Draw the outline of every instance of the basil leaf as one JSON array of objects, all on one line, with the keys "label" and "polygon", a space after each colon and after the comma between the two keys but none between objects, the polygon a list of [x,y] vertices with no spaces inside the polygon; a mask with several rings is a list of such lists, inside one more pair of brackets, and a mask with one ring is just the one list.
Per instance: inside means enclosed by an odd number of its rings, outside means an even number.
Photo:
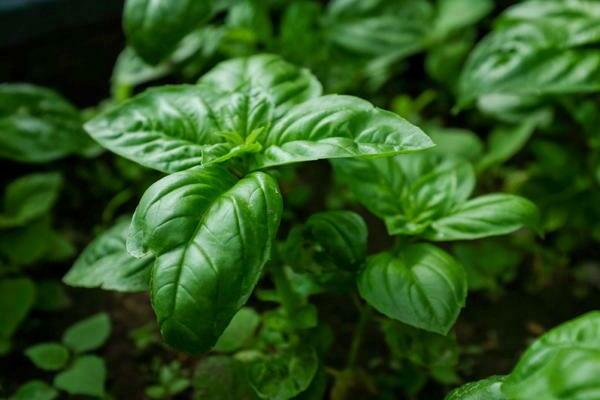
[{"label": "basil leaf", "polygon": [[62,183],[62,179],[59,173],[38,173],[24,176],[14,181],[7,186],[4,199],[4,209],[2,214],[0,214],[0,228],[9,228],[23,225],[48,213],[54,205],[57,200]]},{"label": "basil leaf", "polygon": [[69,368],[55,376],[53,383],[56,388],[63,390],[72,395],[83,395],[104,398],[104,388],[106,377],[106,367],[103,359],[99,357],[90,355],[78,357]]},{"label": "basil leaf", "polygon": [[420,51],[426,46],[425,39],[434,14],[433,6],[426,0],[402,1],[376,0],[367,2],[359,0],[336,0],[330,4],[328,16],[328,32],[329,40],[341,47],[359,53],[374,56],[383,56],[393,53],[395,57],[403,58]]},{"label": "basil leaf", "polygon": [[54,91],[44,88],[26,84],[1,84],[0,89],[0,133],[0,157],[22,162],[35,163],[49,162],[75,153],[83,154],[90,149],[91,143],[82,128],[82,119],[77,109]]},{"label": "basil leaf", "polygon": [[317,243],[321,251],[339,267],[348,270],[354,270],[365,260],[367,251],[367,237],[368,233],[366,224],[362,217],[354,212],[344,211],[331,211],[313,214],[306,222],[306,229],[309,233],[310,238]]},{"label": "basil leaf", "polygon": [[431,140],[418,128],[394,113],[376,108],[367,101],[352,96],[330,95],[310,100],[293,108],[273,124],[272,128],[266,132],[262,141],[264,152],[257,154],[253,168],[262,168],[296,162],[330,158],[338,158],[376,156],[387,156],[424,149],[433,146]]},{"label": "basil leaf", "polygon": [[219,136],[220,129],[212,116],[214,112],[210,103],[215,99],[215,94],[197,86],[187,85],[161,87],[157,89],[152,89],[103,113],[84,126],[90,135],[104,147],[122,156],[145,166],[165,172],[175,172],[193,167],[211,159],[226,154],[229,148],[223,137]]},{"label": "basil leaf", "polygon": [[145,61],[151,64],[156,64],[169,56],[175,49],[181,40],[190,32],[204,22],[212,12],[212,0],[127,0],[124,11],[124,29],[128,42]]},{"label": "basil leaf", "polygon": [[495,376],[479,381],[466,384],[450,393],[445,400],[509,400],[502,393],[501,389],[504,377],[500,376]]},{"label": "basil leaf", "polygon": [[133,217],[128,248],[137,256],[151,251],[157,258],[152,272],[151,289],[152,302],[165,340],[175,347],[190,352],[202,352],[213,346],[232,318],[250,296],[270,255],[271,246],[281,217],[282,201],[276,182],[268,175],[261,173],[251,174],[239,181],[224,169],[217,167],[192,169],[168,176],[151,186],[144,195]]},{"label": "basil leaf", "polygon": [[260,323],[260,316],[254,309],[247,307],[242,307],[235,315],[214,346],[214,350],[221,352],[233,352],[243,347],[251,339]]},{"label": "basil leaf", "polygon": [[373,307],[390,318],[400,321],[408,325],[436,333],[447,334],[465,303],[467,292],[466,276],[462,267],[449,255],[437,247],[427,244],[415,244],[401,248],[397,254],[383,252],[369,258],[366,267],[360,271],[357,280],[360,295]]},{"label": "basil leaf", "polygon": [[357,199],[376,215],[386,221],[389,234],[405,234],[414,235],[423,233],[434,220],[441,217],[465,201],[472,192],[475,182],[474,172],[470,164],[459,159],[445,159],[434,154],[421,153],[376,160],[337,160],[333,163],[338,180],[348,185]]},{"label": "basil leaf", "polygon": [[534,342],[524,354],[515,368],[506,380],[503,386],[503,391],[510,399],[521,400],[533,398],[563,399],[573,400],[593,398],[600,389],[600,384],[597,377],[600,372],[600,312],[591,312],[564,324],[548,332]]},{"label": "basil leaf", "polygon": [[30,347],[25,350],[25,355],[38,367],[44,370],[53,371],[62,369],[66,364],[69,358],[69,352],[67,348],[60,344],[56,343],[42,343]]},{"label": "basil leaf", "polygon": [[281,114],[295,104],[319,95],[321,91],[320,85],[310,73],[285,62],[277,56],[261,55],[254,57],[230,60],[220,64],[202,78],[197,86],[188,85],[170,86],[150,90],[100,115],[86,124],[85,128],[95,140],[110,150],[145,166],[169,173],[176,172],[217,160],[222,161],[249,150],[255,151],[256,144],[246,142],[269,126],[272,118]]},{"label": "basil leaf", "polygon": [[127,292],[135,292],[147,290],[153,258],[148,256],[137,259],[128,253],[126,247],[126,242],[131,218],[122,218],[111,228],[99,236],[87,246],[63,279],[66,284],[78,287],[99,287],[103,289]]},{"label": "basil leaf", "polygon": [[9,400],[53,400],[59,397],[59,392],[55,389],[42,381],[36,380],[31,380],[19,387],[16,393],[11,396]]},{"label": "basil leaf", "polygon": [[478,171],[482,171],[496,165],[502,164],[520,151],[525,145],[534,132],[538,122],[530,117],[517,126],[501,126],[493,130],[489,138],[488,151],[482,158],[477,165]]},{"label": "basil leaf", "polygon": [[539,226],[539,215],[537,207],[530,201],[519,196],[506,194],[489,194],[472,199],[463,204],[445,216],[433,222],[425,234],[428,239],[437,241],[460,240],[469,240],[491,236],[508,234],[524,227],[528,227],[537,230]]},{"label": "basil leaf", "polygon": [[253,361],[248,367],[248,377],[250,384],[255,391],[259,398],[271,400],[285,400],[293,398],[308,388],[314,377],[317,371],[319,362],[315,349],[307,345],[298,345],[272,355],[263,355],[258,359]]},{"label": "basil leaf", "polygon": [[600,7],[594,2],[575,2],[567,0],[554,1],[550,7],[544,2],[534,0],[517,5],[506,12],[495,30],[480,43],[473,52],[464,68],[459,85],[460,97],[459,106],[466,106],[479,97],[485,94],[496,93],[527,95],[538,95],[600,91],[600,53],[588,46],[600,42]]},{"label": "basil leaf", "polygon": [[110,335],[111,327],[110,319],[106,313],[99,313],[78,322],[69,327],[64,333],[62,339],[63,343],[76,353],[81,353],[99,348],[104,344]]},{"label": "basil leaf", "polygon": [[436,9],[437,13],[434,25],[434,31],[433,35],[436,37],[444,37],[459,30],[473,25],[492,11],[495,3],[491,0],[438,0]]}]

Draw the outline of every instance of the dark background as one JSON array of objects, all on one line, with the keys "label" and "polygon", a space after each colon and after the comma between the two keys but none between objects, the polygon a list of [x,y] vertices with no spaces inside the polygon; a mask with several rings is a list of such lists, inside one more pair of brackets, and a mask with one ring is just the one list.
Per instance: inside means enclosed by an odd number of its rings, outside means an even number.
[{"label": "dark background", "polygon": [[108,96],[112,68],[119,53],[124,46],[124,39],[121,26],[121,17],[124,0],[0,0],[0,82],[27,82],[53,88],[81,107],[92,106]]}]

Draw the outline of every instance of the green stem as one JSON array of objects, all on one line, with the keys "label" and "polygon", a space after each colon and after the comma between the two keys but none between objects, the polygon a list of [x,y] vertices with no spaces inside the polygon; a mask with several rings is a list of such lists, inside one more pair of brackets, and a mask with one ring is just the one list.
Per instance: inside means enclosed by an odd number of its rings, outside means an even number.
[{"label": "green stem", "polygon": [[280,264],[272,265],[271,272],[274,284],[281,301],[283,307],[288,317],[293,318],[300,305],[301,302],[297,295],[293,290],[290,282],[284,271],[284,266]]},{"label": "green stem", "polygon": [[371,317],[371,309],[367,304],[360,306],[360,314],[359,319],[354,332],[350,349],[347,362],[347,369],[354,369],[363,339],[364,334],[366,330],[367,325]]}]

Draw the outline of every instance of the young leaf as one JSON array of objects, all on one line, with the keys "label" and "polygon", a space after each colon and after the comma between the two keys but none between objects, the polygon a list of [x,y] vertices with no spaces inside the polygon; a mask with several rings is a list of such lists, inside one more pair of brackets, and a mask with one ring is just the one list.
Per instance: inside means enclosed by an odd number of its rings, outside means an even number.
[{"label": "young leaf", "polygon": [[0,214],[0,228],[7,228],[23,225],[48,213],[54,205],[58,197],[59,192],[62,185],[62,179],[59,173],[38,173],[24,176],[14,181],[7,186],[4,199],[4,209],[2,214]]},{"label": "young leaf", "polygon": [[11,396],[9,400],[53,400],[59,397],[59,392],[55,389],[42,381],[36,380],[32,380],[20,386],[16,393]]},{"label": "young leaf", "polygon": [[479,381],[466,384],[450,393],[445,400],[508,400],[508,398],[502,394],[501,388],[504,377],[500,376],[494,376],[489,378]]},{"label": "young leaf", "polygon": [[192,169],[168,176],[151,186],[142,198],[133,218],[128,245],[129,250],[137,256],[151,251],[157,258],[152,271],[151,288],[152,302],[165,340],[176,348],[195,353],[207,350],[213,346],[238,310],[243,306],[252,292],[270,255],[270,250],[279,222],[282,210],[282,201],[276,182],[265,173],[253,173],[239,181],[224,169],[217,167]]},{"label": "young leaf", "polygon": [[306,345],[293,347],[281,352],[266,356],[264,355],[258,359],[253,361],[248,367],[248,378],[252,387],[261,399],[276,400],[287,400],[296,396],[308,388],[314,377],[318,368],[318,358],[315,349]]},{"label": "young leaf", "polygon": [[62,340],[64,344],[76,353],[80,353],[96,349],[102,346],[109,337],[111,329],[111,323],[107,313],[99,313],[76,323],[67,329],[64,334]]},{"label": "young leaf", "polygon": [[8,341],[25,318],[35,303],[36,289],[34,284],[29,278],[17,278],[15,279],[0,279],[0,341]]},{"label": "young leaf", "polygon": [[424,236],[433,241],[469,240],[491,236],[504,235],[525,227],[539,230],[539,216],[537,207],[528,200],[519,196],[507,194],[489,194],[472,199],[463,204],[445,216],[433,222]]},{"label": "young leaf", "polygon": [[203,23],[212,13],[213,0],[127,0],[124,11],[124,29],[128,42],[144,60],[151,64],[156,64],[169,56],[175,49],[184,36]]},{"label": "young leaf", "polygon": [[112,228],[103,233],[87,246],[63,279],[66,284],[79,287],[98,287],[108,290],[113,290],[127,292],[134,292],[147,290],[148,286],[151,267],[154,260],[151,256],[136,258],[127,253],[126,241],[131,219],[122,217]]},{"label": "young leaf", "polygon": [[386,221],[389,234],[403,234],[414,235],[421,234],[436,219],[441,217],[465,201],[472,191],[475,183],[475,177],[473,169],[469,163],[459,159],[446,158],[425,152],[424,153],[407,155],[391,158],[372,160],[337,160],[333,163],[337,177],[344,183],[348,185],[357,199],[376,215]]},{"label": "young leaf", "polygon": [[352,270],[356,269],[365,260],[367,251],[367,237],[368,233],[366,224],[362,217],[354,212],[344,211],[331,211],[313,214],[306,222],[306,227],[311,238],[320,246],[322,251],[338,266],[343,269]]},{"label": "young leaf", "polygon": [[442,334],[446,334],[452,326],[465,302],[467,292],[466,277],[463,268],[449,255],[437,247],[427,244],[416,244],[401,248],[397,254],[383,252],[369,258],[366,266],[358,275],[357,282],[360,295],[374,308],[389,317],[418,328]]},{"label": "young leaf", "polygon": [[260,315],[250,307],[242,307],[235,315],[220,337],[215,345],[214,350],[221,352],[233,352],[243,347],[254,334],[260,322]]},{"label": "young leaf", "polygon": [[150,90],[100,115],[86,124],[85,128],[95,140],[111,151],[148,167],[169,173],[183,170],[219,159],[224,160],[235,144],[227,141],[228,133],[236,133],[242,145],[245,139],[258,130],[267,128],[274,116],[280,115],[291,106],[321,94],[321,87],[317,80],[307,71],[293,66],[276,56],[268,55],[259,55],[248,58],[230,60],[220,64],[202,78],[197,86],[188,85],[170,86]]},{"label": "young leaf", "polygon": [[510,399],[521,400],[535,398],[570,399],[593,399],[600,389],[600,383],[597,378],[600,371],[600,312],[591,312],[564,324],[550,331],[535,341],[524,354],[515,368],[505,381],[503,391]]},{"label": "young leaf", "polygon": [[69,352],[67,348],[58,343],[44,343],[36,345],[30,347],[25,350],[25,355],[38,367],[44,370],[53,371],[62,369],[66,364],[69,358]]},{"label": "young leaf", "polygon": [[535,0],[516,5],[507,11],[495,30],[480,43],[469,58],[460,79],[460,96],[459,105],[466,106],[484,94],[501,93],[528,95],[558,94],[596,91],[600,90],[600,54],[590,46],[600,42],[600,8],[597,3],[588,1],[580,2],[568,0],[557,0],[550,6],[546,3]]},{"label": "young leaf", "polygon": [[82,120],[78,110],[56,93],[48,89],[26,84],[2,84],[0,88],[0,146],[0,157],[22,162],[39,163],[52,161],[74,153],[85,153],[90,147],[90,142],[82,128]]},{"label": "young leaf", "polygon": [[57,388],[63,390],[72,395],[84,395],[98,397],[104,397],[104,386],[106,378],[106,369],[104,361],[100,357],[87,355],[77,358],[69,368],[55,376],[53,384]]}]

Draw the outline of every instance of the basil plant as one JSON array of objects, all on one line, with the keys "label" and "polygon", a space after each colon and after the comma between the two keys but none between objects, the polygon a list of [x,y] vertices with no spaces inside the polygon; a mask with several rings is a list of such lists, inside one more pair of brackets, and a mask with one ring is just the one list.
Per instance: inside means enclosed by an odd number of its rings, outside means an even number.
[{"label": "basil plant", "polygon": [[[273,55],[258,55],[223,62],[202,77],[196,85],[167,86],[149,90],[98,115],[85,125],[87,132],[104,147],[139,164],[169,174],[149,188],[143,196],[131,220],[126,240],[123,227],[116,227],[107,240],[98,239],[95,247],[103,249],[115,245],[117,236],[125,241],[128,252],[139,259],[126,261],[127,273],[122,265],[120,273],[132,279],[150,269],[149,290],[164,340],[176,348],[193,353],[207,351],[215,344],[236,313],[250,297],[270,257],[283,210],[283,201],[277,182],[269,172],[274,167],[297,162],[338,158],[376,158],[423,150],[433,145],[432,141],[418,128],[395,114],[375,107],[366,101],[352,96],[322,95],[320,82],[308,71],[298,68]],[[120,254],[108,262],[92,262],[99,249],[90,249],[65,279],[69,284],[113,287],[115,259],[121,260]]]}]

